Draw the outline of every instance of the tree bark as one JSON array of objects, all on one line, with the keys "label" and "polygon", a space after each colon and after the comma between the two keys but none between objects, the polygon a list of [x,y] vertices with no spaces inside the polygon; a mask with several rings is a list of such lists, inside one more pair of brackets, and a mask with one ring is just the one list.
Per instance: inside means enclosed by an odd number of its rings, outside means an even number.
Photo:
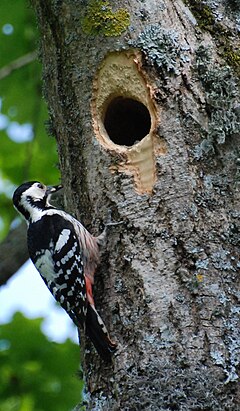
[{"label": "tree bark", "polygon": [[88,341],[83,365],[88,393],[88,410],[236,410],[240,400],[239,377],[240,346],[239,241],[239,162],[239,46],[239,7],[236,1],[169,1],[109,1],[34,0],[41,36],[41,54],[43,65],[44,90],[48,103],[52,126],[58,142],[60,165],[65,193],[66,209],[82,221],[93,234],[98,234],[110,208],[114,219],[124,223],[111,229],[96,278],[94,293],[97,305],[114,339],[118,342],[118,350],[110,366],[101,361]]}]

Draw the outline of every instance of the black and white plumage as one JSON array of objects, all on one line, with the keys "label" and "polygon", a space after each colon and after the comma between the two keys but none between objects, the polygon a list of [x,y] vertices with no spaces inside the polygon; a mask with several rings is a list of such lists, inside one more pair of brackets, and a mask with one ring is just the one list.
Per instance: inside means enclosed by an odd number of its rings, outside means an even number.
[{"label": "black and white plumage", "polygon": [[57,186],[48,187],[38,182],[26,182],[16,189],[13,196],[14,207],[26,218],[28,224],[27,243],[30,257],[50,291],[65,310],[77,326],[83,328],[93,343],[100,356],[107,361],[111,359],[111,353],[116,350],[116,344],[111,341],[105,326],[95,307],[92,292],[92,288],[94,273],[99,260],[99,251],[98,246],[103,236],[94,237],[86,230],[80,222],[65,212],[54,207],[49,202],[50,195],[63,187]]}]

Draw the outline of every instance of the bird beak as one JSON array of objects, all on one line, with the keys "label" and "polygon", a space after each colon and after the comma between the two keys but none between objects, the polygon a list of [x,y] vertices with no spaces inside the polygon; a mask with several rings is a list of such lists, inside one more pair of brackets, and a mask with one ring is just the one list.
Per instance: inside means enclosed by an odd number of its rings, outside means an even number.
[{"label": "bird beak", "polygon": [[49,195],[58,191],[64,187],[61,185],[57,185],[55,186],[47,186],[47,192],[46,190],[47,195]]}]

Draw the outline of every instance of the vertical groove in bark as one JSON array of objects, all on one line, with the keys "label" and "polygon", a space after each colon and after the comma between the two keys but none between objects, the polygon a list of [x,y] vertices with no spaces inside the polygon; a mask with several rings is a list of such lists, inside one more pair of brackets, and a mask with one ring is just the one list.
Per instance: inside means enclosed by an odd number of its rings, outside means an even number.
[{"label": "vertical groove in bark", "polygon": [[[131,27],[120,37],[92,36],[81,31],[81,23],[88,2],[69,0],[59,2],[34,0],[42,37],[41,46],[44,71],[45,90],[59,147],[61,169],[66,192],[67,208],[78,217],[83,216],[85,223],[91,222],[91,231],[96,234],[110,207],[115,220],[123,220],[123,224],[110,230],[109,239],[95,280],[96,303],[114,338],[119,342],[119,349],[110,366],[103,364],[91,347],[84,366],[87,384],[90,395],[88,410],[207,410],[233,410],[239,399],[239,385],[238,380],[240,351],[239,338],[239,216],[239,91],[236,70],[226,65],[216,43],[209,30],[203,30],[189,9],[180,1],[117,1],[115,7],[128,8],[131,16]],[[94,78],[107,53],[124,49],[137,49],[144,57],[143,67],[154,86],[153,100],[161,112],[161,120],[157,126],[157,138],[165,143],[166,151],[160,155],[155,150],[156,180],[152,194],[137,194],[132,176],[118,170],[122,159],[118,152],[101,146],[94,133],[91,105]],[[215,7],[212,13],[218,20],[221,13],[227,18],[218,24],[226,25],[238,42],[236,13],[222,0],[217,7],[209,0],[208,8]]]}]

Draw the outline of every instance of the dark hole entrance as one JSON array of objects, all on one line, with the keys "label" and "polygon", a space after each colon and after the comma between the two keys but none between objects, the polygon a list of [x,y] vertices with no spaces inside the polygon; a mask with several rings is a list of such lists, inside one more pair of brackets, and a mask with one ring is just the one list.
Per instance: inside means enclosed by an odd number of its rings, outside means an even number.
[{"label": "dark hole entrance", "polygon": [[141,140],[149,133],[151,126],[151,118],[148,110],[145,105],[138,101],[130,98],[121,97],[117,97],[111,101],[107,108],[104,120],[104,125],[109,137],[115,144],[122,145],[131,146],[135,143]]}]

